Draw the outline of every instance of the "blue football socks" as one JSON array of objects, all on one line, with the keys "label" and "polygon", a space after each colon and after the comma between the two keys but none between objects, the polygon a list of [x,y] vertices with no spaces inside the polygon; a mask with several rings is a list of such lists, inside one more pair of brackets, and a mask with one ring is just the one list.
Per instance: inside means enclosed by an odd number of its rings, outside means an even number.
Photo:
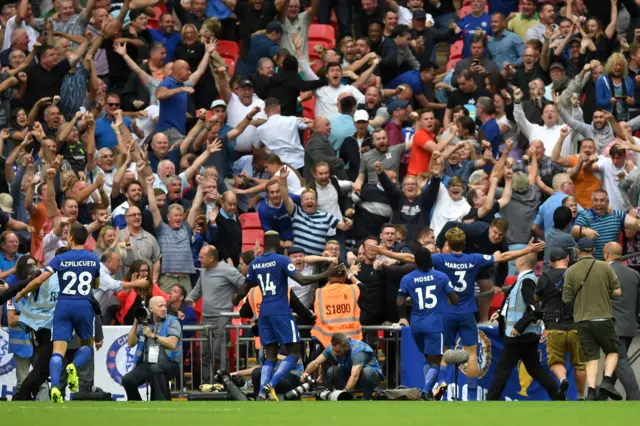
[{"label": "blue football socks", "polygon": [[91,358],[93,352],[91,346],[81,346],[76,353],[73,362],[74,366],[78,369],[87,363]]},{"label": "blue football socks", "polygon": [[270,382],[273,387],[275,387],[296,365],[297,361],[295,357],[289,354],[280,364],[276,372]]},{"label": "blue football socks", "polygon": [[62,371],[63,358],[61,354],[57,353],[53,353],[50,360],[50,366],[51,386],[60,389],[60,378]]}]

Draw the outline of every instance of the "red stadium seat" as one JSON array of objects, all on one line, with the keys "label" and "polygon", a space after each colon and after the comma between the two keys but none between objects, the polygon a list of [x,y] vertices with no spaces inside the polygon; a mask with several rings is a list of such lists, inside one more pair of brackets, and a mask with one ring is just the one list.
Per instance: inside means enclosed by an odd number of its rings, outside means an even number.
[{"label": "red stadium seat", "polygon": [[241,226],[243,230],[248,229],[262,229],[260,219],[258,213],[245,213],[240,215],[239,219]]},{"label": "red stadium seat", "polygon": [[233,41],[223,40],[218,40],[218,53],[224,58],[228,58],[237,61],[239,54],[239,47],[237,43]]},{"label": "red stadium seat", "polygon": [[264,231],[261,229],[243,229],[242,234],[242,242],[243,246],[246,245],[251,245],[253,250],[253,248],[257,239],[263,247],[264,241]]},{"label": "red stadium seat", "polygon": [[462,53],[464,45],[463,41],[459,40],[454,43],[450,46],[450,53],[449,58],[452,59],[461,59],[462,57]]},{"label": "red stadium seat", "polygon": [[472,10],[470,5],[466,5],[462,7],[461,8],[459,14],[459,19],[461,19],[466,16],[471,14]]},{"label": "red stadium seat", "polygon": [[309,42],[313,41],[317,43],[320,42],[325,42],[331,48],[335,48],[336,40],[335,29],[330,25],[316,24],[312,24],[309,29],[308,38]]},{"label": "red stadium seat", "polygon": [[229,75],[231,75],[231,77],[234,73],[236,62],[236,61],[230,58],[224,57],[223,58],[223,59],[226,65],[228,66],[229,70]]},{"label": "red stadium seat", "polygon": [[313,119],[315,118],[315,97],[312,97],[308,100],[307,100],[302,103],[303,109],[303,116],[304,118]]}]

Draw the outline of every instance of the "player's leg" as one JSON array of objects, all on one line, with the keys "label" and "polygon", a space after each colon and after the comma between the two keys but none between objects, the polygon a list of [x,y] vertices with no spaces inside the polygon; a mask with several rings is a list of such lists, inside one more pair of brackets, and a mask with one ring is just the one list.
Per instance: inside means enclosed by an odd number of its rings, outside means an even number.
[{"label": "player's leg", "polygon": [[79,378],[76,370],[80,368],[92,359],[93,354],[94,332],[94,327],[95,315],[89,301],[79,301],[76,305],[72,316],[73,320],[73,325],[80,342],[80,347],[77,351],[72,362],[67,365],[66,370],[68,376],[67,381],[70,392],[74,393],[78,391],[79,387]]},{"label": "player's leg", "polygon": [[53,349],[49,364],[50,375],[51,379],[51,390],[50,395],[52,403],[62,403],[64,398],[60,390],[60,379],[62,372],[64,357],[66,353],[68,342],[73,338],[73,325],[71,317],[71,313],[74,308],[67,303],[62,303],[58,302],[52,324],[52,333]]},{"label": "player's leg", "polygon": [[468,353],[469,357],[466,374],[467,378],[467,401],[477,401],[477,388],[479,372],[477,349],[478,339],[478,331],[476,322],[473,314],[466,314],[461,316],[459,326],[460,339],[464,350]]},{"label": "player's leg", "polygon": [[271,317],[260,317],[258,321],[258,325],[260,342],[265,352],[265,357],[266,359],[261,369],[260,390],[258,394],[257,400],[266,400],[266,393],[264,392],[264,388],[270,380],[277,360],[278,346],[277,337],[271,325]]},{"label": "player's leg", "polygon": [[291,371],[295,368],[300,352],[300,348],[299,343],[300,339],[298,330],[295,321],[291,315],[276,315],[269,318],[276,334],[278,343],[286,345],[287,355],[281,362],[276,372],[268,383],[266,387],[271,395],[272,399],[277,399],[275,392],[275,386]]},{"label": "player's leg", "polygon": [[[456,338],[459,332],[460,314],[453,314],[445,313],[442,314],[443,334],[444,351],[456,347]],[[441,362],[441,366],[444,370],[444,374],[441,375],[438,381],[438,385],[443,382],[449,384],[454,382],[455,365],[448,365],[443,359]]]}]

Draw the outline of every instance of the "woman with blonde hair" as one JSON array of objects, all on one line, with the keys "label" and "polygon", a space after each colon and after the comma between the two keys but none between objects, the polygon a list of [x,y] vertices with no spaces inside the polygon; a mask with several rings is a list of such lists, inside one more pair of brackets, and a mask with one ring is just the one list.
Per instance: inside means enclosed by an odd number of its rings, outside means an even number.
[{"label": "woman with blonde hair", "polygon": [[122,257],[126,256],[125,246],[125,242],[120,240],[119,236],[120,230],[117,230],[113,227],[108,225],[103,227],[100,231],[98,238],[96,242],[96,246],[93,253],[96,254],[100,259],[106,250],[114,250]]},{"label": "woman with blonde hair", "polygon": [[612,113],[617,121],[628,121],[629,117],[629,106],[635,105],[634,92],[634,84],[632,80],[628,75],[628,63],[625,57],[622,53],[616,52],[609,57],[605,65],[605,73],[596,81],[596,107]]}]

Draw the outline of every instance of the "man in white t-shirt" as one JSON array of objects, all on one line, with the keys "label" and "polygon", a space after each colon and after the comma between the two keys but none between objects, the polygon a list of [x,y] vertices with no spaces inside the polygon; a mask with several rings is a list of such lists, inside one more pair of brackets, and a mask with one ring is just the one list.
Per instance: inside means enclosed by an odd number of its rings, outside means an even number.
[{"label": "man in white t-shirt", "polygon": [[619,185],[632,170],[636,168],[632,161],[626,159],[626,150],[618,146],[614,146],[609,150],[610,157],[599,155],[597,162],[592,165],[592,172],[601,172],[601,180],[603,185],[603,189],[608,193],[609,197],[610,205],[613,210],[627,210],[627,206],[620,192]]},{"label": "man in white t-shirt", "polygon": [[261,125],[267,118],[264,111],[265,102],[256,95],[255,96],[253,84],[250,80],[242,80],[233,84],[233,88],[230,87],[225,73],[216,72],[216,78],[222,99],[227,103],[227,124],[232,127],[236,127],[255,107],[259,107],[260,111],[255,116],[251,124],[237,137],[235,150],[239,152],[248,152],[259,146],[259,142],[256,136],[257,128],[255,125],[259,121]]},{"label": "man in white t-shirt", "polygon": [[350,92],[356,99],[356,104],[360,104],[365,102],[365,97],[359,89],[369,78],[379,63],[379,58],[375,58],[368,69],[360,75],[358,79],[351,85],[347,85],[341,84],[343,74],[341,66],[337,63],[328,63],[326,69],[326,77],[328,81],[328,85],[318,89],[315,92],[316,102],[315,111],[316,117],[327,117],[339,114],[338,105],[338,97],[343,93]]},{"label": "man in white t-shirt", "polygon": [[[6,24],[5,32],[2,50],[8,49],[11,45],[11,36],[15,28],[23,28],[27,33],[29,37],[29,50],[33,50],[33,46],[39,36],[39,32],[34,29],[33,27],[28,24],[33,17],[31,4],[26,1],[28,0],[22,0],[22,3],[27,3],[26,8],[26,13],[23,20],[20,16],[20,11],[14,16],[9,19]],[[25,6],[21,4],[21,8]]]},{"label": "man in white t-shirt", "polygon": [[310,9],[301,11],[300,0],[290,0],[286,14],[281,20],[283,25],[284,32],[280,41],[279,45],[281,49],[286,49],[290,52],[296,52],[296,48],[294,44],[292,35],[295,33],[302,39],[302,57],[308,59],[308,37],[309,29],[314,20],[317,15],[318,7],[321,0],[312,0]]}]

